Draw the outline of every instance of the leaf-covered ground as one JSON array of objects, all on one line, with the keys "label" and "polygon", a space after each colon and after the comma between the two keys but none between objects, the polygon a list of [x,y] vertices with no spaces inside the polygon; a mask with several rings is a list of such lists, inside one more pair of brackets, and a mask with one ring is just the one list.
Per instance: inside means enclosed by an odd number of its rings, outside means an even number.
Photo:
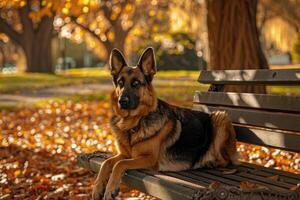
[{"label": "leaf-covered ground", "polygon": [[[41,107],[23,108],[13,111],[0,111],[0,199],[55,199],[59,197],[61,199],[90,199],[91,187],[95,175],[88,171],[80,168],[76,166],[76,154],[83,152],[92,152],[96,150],[114,152],[113,139],[108,128],[108,121],[110,114],[109,104],[105,101],[89,101],[77,103],[70,101],[58,101],[47,103]],[[121,197],[135,196],[139,196],[144,199],[151,198],[142,194],[135,190],[130,190],[126,186],[122,186],[122,192]]]},{"label": "leaf-covered ground", "polygon": [[[90,199],[91,187],[95,175],[88,171],[80,168],[76,166],[76,154],[83,152],[92,152],[96,150],[115,152],[113,141],[108,125],[108,120],[111,115],[108,102],[104,100],[100,101],[93,100],[89,101],[52,101],[38,107],[26,107],[11,111],[0,110],[0,199]],[[300,156],[298,154],[244,144],[239,144],[238,148],[244,160],[269,167],[273,167],[300,174]],[[152,197],[146,196],[135,190],[131,190],[125,186],[122,186],[122,192],[120,198],[133,196],[137,196],[143,199],[151,199]]]}]

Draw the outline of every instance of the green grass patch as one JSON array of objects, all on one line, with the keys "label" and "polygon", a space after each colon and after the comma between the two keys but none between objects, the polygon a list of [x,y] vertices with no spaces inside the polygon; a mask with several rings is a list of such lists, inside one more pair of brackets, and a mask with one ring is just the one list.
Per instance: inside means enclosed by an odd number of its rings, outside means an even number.
[{"label": "green grass patch", "polygon": [[[76,84],[91,83],[95,83],[103,81],[110,81],[110,74],[108,70],[103,68],[82,68],[78,69],[72,69],[57,73],[57,74],[28,73],[4,74],[0,74],[0,93],[15,93],[27,91],[32,91],[43,88],[53,87],[65,85]],[[156,79],[176,79],[180,78],[184,80],[187,79],[196,80],[199,74],[199,71],[161,71],[157,73]]]},{"label": "green grass patch", "polygon": [[[103,81],[110,81],[110,74],[108,70],[104,68],[81,68],[79,69],[72,69],[57,73],[57,74],[24,73],[10,74],[0,74],[0,93],[13,93],[20,92],[28,90],[36,90],[42,88],[52,87],[64,85],[76,84],[91,83],[95,83]],[[171,71],[160,71],[156,74],[155,79],[159,81],[160,80],[168,80],[170,87],[173,81],[178,83],[180,79],[180,86],[197,86],[201,85],[197,81],[199,75],[199,71],[191,71],[181,70],[175,71],[169,70]],[[299,87],[287,87],[271,87],[270,91],[273,93],[299,93]],[[271,66],[271,68],[300,68],[300,65],[293,65],[291,66]],[[159,85],[160,83],[156,83]]]},{"label": "green grass patch", "polygon": [[17,93],[19,92],[28,90],[33,91],[37,89],[43,88],[54,87],[64,85],[74,84],[93,83],[103,80],[103,79],[98,78],[94,77],[84,77],[67,75],[57,74],[51,74],[31,73],[19,73],[15,74],[0,74],[0,93]]},{"label": "green grass patch", "polygon": [[19,107],[20,107],[18,104],[14,103],[0,103],[0,111],[4,110],[11,111],[9,110],[14,110]]},{"label": "green grass patch", "polygon": [[268,93],[277,94],[294,95],[300,95],[300,86],[268,86],[267,89]]},{"label": "green grass patch", "polygon": [[291,65],[272,65],[271,64],[270,69],[299,69],[300,68],[300,64],[293,64]]},{"label": "green grass patch", "polygon": [[180,70],[176,71],[172,70],[168,71],[158,71],[156,77],[159,78],[175,79],[179,78],[184,79],[188,79],[195,80],[195,82],[198,78],[200,73],[199,71],[194,71]]},{"label": "green grass patch", "polygon": [[[62,72],[59,74],[65,75],[79,77],[93,77],[106,78],[110,78],[110,73],[107,69],[103,68],[80,68],[78,69],[71,69],[64,72]],[[200,74],[199,71],[175,70],[171,70],[167,71],[158,71],[156,75],[157,78],[170,78],[174,79],[179,78],[187,78],[196,80]]]},{"label": "green grass patch", "polygon": [[106,78],[106,79],[110,78],[110,74],[109,70],[108,70],[104,68],[78,68],[74,69],[70,69],[62,72],[57,73],[63,76],[75,77],[79,77],[98,78]]}]

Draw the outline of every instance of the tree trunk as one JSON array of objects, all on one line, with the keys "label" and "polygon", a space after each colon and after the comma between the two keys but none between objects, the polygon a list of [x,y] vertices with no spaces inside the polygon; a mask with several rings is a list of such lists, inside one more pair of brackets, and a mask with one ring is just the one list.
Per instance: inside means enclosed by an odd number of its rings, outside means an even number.
[{"label": "tree trunk", "polygon": [[[206,2],[208,11],[207,18],[208,34],[210,53],[210,69],[214,70],[227,69],[264,69],[268,68],[268,64],[262,50],[260,45],[258,32],[256,24],[257,0],[207,0]],[[241,92],[266,93],[266,86],[260,86],[246,85],[244,86],[226,86],[224,91]]]},{"label": "tree trunk", "polygon": [[41,34],[34,34],[34,36],[31,40],[27,40],[25,44],[22,46],[26,56],[26,63],[27,65],[26,72],[37,72],[48,73],[52,73],[54,72],[54,68],[52,64],[51,40],[51,36],[47,36],[47,34]]},{"label": "tree trunk", "polygon": [[0,54],[2,55],[1,58],[2,56],[0,66],[0,72],[2,69],[2,67],[3,69],[6,62],[6,57],[5,52],[3,48],[3,45],[2,47],[0,43]]},{"label": "tree trunk", "polygon": [[54,68],[52,65],[52,55],[51,48],[53,25],[53,17],[44,17],[41,21],[37,30],[33,30],[28,27],[24,27],[24,39],[22,44],[26,57],[27,67],[26,72],[31,72],[54,73]]}]

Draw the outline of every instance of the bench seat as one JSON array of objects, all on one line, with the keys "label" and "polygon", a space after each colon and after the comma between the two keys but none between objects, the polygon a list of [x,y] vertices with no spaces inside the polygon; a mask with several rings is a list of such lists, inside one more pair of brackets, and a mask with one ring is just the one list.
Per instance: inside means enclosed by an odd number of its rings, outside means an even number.
[{"label": "bench seat", "polygon": [[[276,170],[255,165],[253,164],[243,163],[239,166],[233,168],[237,170],[222,171],[224,169],[205,169],[191,170],[179,172],[157,172],[146,170],[132,170],[127,172],[123,177],[122,182],[129,186],[137,189],[145,193],[152,195],[161,199],[220,199],[231,199],[235,198],[256,199],[293,199],[295,200],[300,199],[300,191],[297,185],[300,181],[300,175]],[[78,165],[87,169],[97,172],[102,162],[110,156],[109,154],[100,152],[96,152],[89,154],[80,154],[78,157]]]},{"label": "bench seat", "polygon": [[[202,71],[199,77],[199,82],[206,84],[211,84],[209,91],[196,91],[194,96],[193,105],[193,109],[209,113],[219,110],[223,110],[227,112],[233,123],[237,136],[237,141],[245,143],[300,153],[300,96],[294,95],[268,94],[238,93],[224,91],[225,85],[282,85],[286,86],[293,85],[300,86],[300,69],[287,70],[224,70]],[[128,171],[122,179],[125,184],[156,197],[163,199],[268,199],[287,199],[300,200],[300,174],[295,174],[247,163],[243,163],[228,172],[220,169],[202,169],[177,172],[155,172],[147,170],[138,170]],[[108,158],[109,154],[99,153],[84,154],[78,155],[78,165],[96,172],[99,168],[104,159]]]}]

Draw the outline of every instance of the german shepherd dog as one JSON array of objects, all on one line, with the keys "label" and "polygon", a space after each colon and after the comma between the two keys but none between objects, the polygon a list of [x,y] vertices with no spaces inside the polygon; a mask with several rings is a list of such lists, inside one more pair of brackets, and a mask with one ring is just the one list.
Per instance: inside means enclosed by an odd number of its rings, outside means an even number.
[{"label": "german shepherd dog", "polygon": [[230,163],[236,163],[237,154],[235,144],[235,132],[228,116],[225,112],[219,111],[209,114],[171,105],[157,98],[155,91],[152,85],[153,76],[157,73],[154,52],[152,48],[147,48],[142,55],[137,65],[133,67],[128,66],[121,52],[115,49],[111,52],[110,59],[110,68],[114,86],[114,90],[111,95],[111,103],[113,115],[110,121],[110,126],[116,140],[118,154],[104,161],[101,167],[94,185],[92,197],[95,199],[104,199],[106,200],[115,198],[115,191],[119,184],[122,176],[126,170],[133,169],[151,169],[159,171],[177,171],[211,166],[220,167],[225,167]]}]

